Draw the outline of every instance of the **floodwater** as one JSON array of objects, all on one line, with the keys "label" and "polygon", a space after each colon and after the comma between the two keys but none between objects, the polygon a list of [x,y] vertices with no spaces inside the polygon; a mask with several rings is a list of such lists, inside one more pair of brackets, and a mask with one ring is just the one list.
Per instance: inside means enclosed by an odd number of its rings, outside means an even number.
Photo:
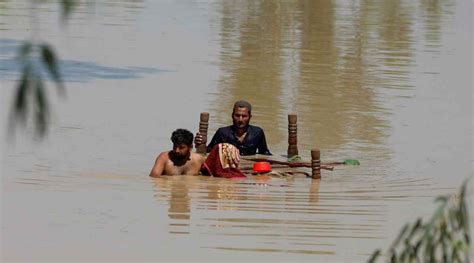
[{"label": "floodwater", "polygon": [[[261,0],[229,1],[81,1],[67,22],[61,20],[56,0],[35,6],[30,1],[0,0],[1,162],[1,260],[6,261],[146,261],[258,261],[365,262],[375,249],[388,247],[405,222],[412,222],[418,217],[429,217],[435,208],[435,196],[455,193],[463,181],[473,174],[472,2],[468,0],[451,1],[425,0],[340,1],[332,0],[268,1]],[[197,131],[200,111],[210,112],[210,135],[220,126],[231,124],[230,114],[233,101],[247,99],[254,105],[252,123],[264,128],[271,151],[279,158],[287,152],[287,113],[298,113],[298,145],[301,157],[308,160],[311,147],[321,148],[323,161],[360,160],[361,166],[338,167],[333,171],[323,171],[321,181],[302,177],[255,177],[241,181],[195,176],[177,176],[154,179],[147,177],[158,153],[171,148],[170,135],[176,127]],[[31,126],[18,130],[15,138],[5,136],[19,67],[14,54],[24,38],[52,43],[61,59],[61,69],[67,88],[66,99],[59,98],[52,83],[47,85],[52,110],[48,136],[42,141],[35,140]],[[473,185],[471,181],[468,199],[472,213]]]}]

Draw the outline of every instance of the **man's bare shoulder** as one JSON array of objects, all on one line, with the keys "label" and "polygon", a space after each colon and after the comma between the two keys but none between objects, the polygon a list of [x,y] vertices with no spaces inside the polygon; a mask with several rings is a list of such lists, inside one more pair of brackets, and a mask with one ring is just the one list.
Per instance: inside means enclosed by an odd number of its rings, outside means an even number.
[{"label": "man's bare shoulder", "polygon": [[166,166],[170,159],[169,158],[169,153],[167,152],[161,152],[156,158],[155,163],[150,173],[150,176],[153,177],[158,177],[167,173],[167,171]]},{"label": "man's bare shoulder", "polygon": [[205,161],[206,158],[203,155],[193,152],[191,154],[191,159],[197,161],[201,162],[201,163]]},{"label": "man's bare shoulder", "polygon": [[166,152],[162,152],[157,156],[156,160],[157,158],[157,161],[166,161],[170,159],[169,156],[169,151],[164,151]]}]

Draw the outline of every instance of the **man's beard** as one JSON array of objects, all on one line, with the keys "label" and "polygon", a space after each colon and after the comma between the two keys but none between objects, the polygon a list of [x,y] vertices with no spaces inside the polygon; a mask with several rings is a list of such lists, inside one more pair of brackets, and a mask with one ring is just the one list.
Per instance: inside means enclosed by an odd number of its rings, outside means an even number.
[{"label": "man's beard", "polygon": [[172,152],[173,158],[176,161],[183,161],[188,159],[190,155],[190,153],[184,154],[178,154],[174,152]]}]

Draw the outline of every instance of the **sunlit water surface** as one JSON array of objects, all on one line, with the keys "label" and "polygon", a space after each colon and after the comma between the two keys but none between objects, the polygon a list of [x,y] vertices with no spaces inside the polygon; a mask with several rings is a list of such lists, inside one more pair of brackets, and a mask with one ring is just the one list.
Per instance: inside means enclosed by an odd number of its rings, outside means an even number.
[{"label": "sunlit water surface", "polygon": [[[15,138],[2,139],[2,203],[1,224],[2,260],[48,261],[52,260],[129,261],[151,260],[214,261],[351,261],[364,262],[376,248],[387,248],[405,222],[432,215],[435,196],[454,193],[473,170],[472,1],[332,1],[328,0],[276,1],[99,1],[78,5],[67,23],[61,22],[56,2],[33,6],[30,2],[2,0],[0,4],[0,25],[1,135],[5,138],[14,90],[20,66],[15,59],[16,51],[24,38],[50,42],[57,49],[68,96],[60,100],[52,83],[47,84],[52,110],[49,134],[42,142],[33,140],[33,129],[19,130]],[[312,147],[321,149],[323,161],[360,160],[361,166],[338,167],[332,172],[324,171],[321,181],[298,176],[282,178],[260,176],[240,181],[194,176],[178,176],[152,179],[147,176],[157,154],[171,147],[170,134],[176,127],[197,131],[200,111],[210,111],[210,135],[220,126],[229,125],[232,103],[240,99],[249,100],[254,105],[252,123],[264,128],[271,151],[279,158],[287,153],[287,113],[298,113],[298,134],[300,155],[307,161]],[[472,183],[468,200],[472,206]]]}]

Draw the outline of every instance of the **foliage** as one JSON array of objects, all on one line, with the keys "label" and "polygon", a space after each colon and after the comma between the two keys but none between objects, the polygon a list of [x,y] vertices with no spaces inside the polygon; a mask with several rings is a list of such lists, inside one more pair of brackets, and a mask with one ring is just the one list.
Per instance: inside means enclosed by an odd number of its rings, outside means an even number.
[{"label": "foliage", "polygon": [[[388,250],[386,255],[390,262],[469,262],[470,245],[469,216],[465,199],[467,182],[466,180],[462,186],[458,197],[442,196],[436,199],[440,204],[431,218],[428,222],[423,222],[422,218],[418,218],[414,224],[407,224],[403,227],[398,236]],[[380,250],[376,250],[372,255],[368,262],[375,262],[383,252]]]},{"label": "foliage", "polygon": [[[64,95],[64,90],[58,66],[57,58],[52,48],[47,44],[34,44],[28,41],[20,47],[18,54],[18,59],[22,65],[22,73],[17,85],[15,95],[13,110],[15,121],[25,126],[30,113],[34,115],[32,117],[35,123],[36,133],[41,136],[44,136],[47,130],[47,122],[49,118],[49,104],[41,75],[40,68],[33,62],[35,57],[40,57],[42,63],[49,73],[56,84],[60,95]],[[10,128],[15,128],[11,124]]]},{"label": "foliage", "polygon": [[62,18],[65,20],[69,17],[72,12],[74,7],[75,7],[75,3],[74,0],[60,0],[61,7],[62,13]]},{"label": "foliage", "polygon": [[[17,52],[17,59],[21,64],[21,76],[17,82],[11,117],[11,121],[26,126],[28,119],[32,118],[35,124],[35,133],[43,138],[47,131],[49,116],[49,102],[41,74],[41,65],[34,63],[35,59],[39,58],[43,67],[46,68],[53,81],[56,83],[59,95],[64,95],[65,91],[58,64],[58,60],[53,47],[46,43],[42,43],[36,39],[31,40],[25,40]],[[62,18],[65,20],[69,17],[75,5],[74,0],[59,0]],[[15,128],[14,123],[10,123],[9,127],[12,132]],[[39,0],[30,0],[34,3],[40,4],[44,2]]]},{"label": "foliage", "polygon": [[360,165],[360,162],[358,160],[354,159],[347,159],[343,161],[343,164],[346,165]]},{"label": "foliage", "polygon": [[293,155],[295,156],[288,157],[288,162],[299,162],[303,159],[298,155]]}]

